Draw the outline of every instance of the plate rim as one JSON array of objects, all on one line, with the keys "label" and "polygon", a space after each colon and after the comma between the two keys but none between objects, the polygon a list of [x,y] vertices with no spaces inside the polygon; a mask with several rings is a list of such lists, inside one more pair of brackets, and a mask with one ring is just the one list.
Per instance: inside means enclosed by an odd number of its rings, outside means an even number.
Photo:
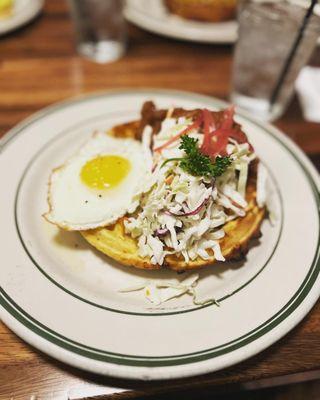
[{"label": "plate rim", "polygon": [[[116,94],[121,95],[140,94],[181,96],[200,101],[206,102],[216,107],[224,107],[227,103],[218,99],[211,97],[188,92],[156,89],[147,88],[138,90],[134,89],[126,89],[100,92],[89,95],[80,96],[55,104],[35,113],[12,129],[9,132],[1,142],[1,150],[21,131],[28,126],[44,116],[53,112],[63,107],[83,101],[89,101],[98,97],[111,96]],[[163,371],[156,374],[149,372],[142,376],[127,369],[128,365],[124,366],[116,371],[114,371],[114,364],[107,362],[105,368],[99,367],[105,374],[127,378],[161,379],[170,378],[176,378],[184,376],[190,376],[216,370],[236,363],[249,357],[242,355],[238,361],[233,360],[220,363],[222,366],[215,368],[205,366],[196,370],[196,372],[191,370],[182,372],[172,371],[172,367],[158,367]],[[319,198],[319,176],[315,168],[299,148],[287,137],[276,128],[256,120],[242,110],[238,110],[236,114],[260,126],[263,130],[272,131],[279,140],[295,157],[308,176],[310,185],[312,183],[315,193]],[[3,308],[2,318],[6,324],[14,330],[27,341],[56,358],[73,365],[79,368],[79,362],[74,362],[74,358],[68,356],[69,350],[58,357],[57,354],[57,345],[48,342],[44,339],[46,343],[39,345],[38,341],[39,337],[36,333],[32,332],[26,326],[22,325],[22,334],[21,327],[17,328],[18,321],[12,321]],[[319,296],[320,292],[320,285],[315,286],[317,275],[311,287],[304,297],[289,315],[300,307],[300,312],[292,322],[285,328],[270,337],[268,341],[250,353],[250,357],[261,351],[284,335],[304,317],[314,304]],[[99,373],[96,367],[87,364],[84,369]],[[201,363],[202,359],[198,361],[193,359],[190,364]],[[310,292],[317,289],[315,293],[312,298]],[[314,258],[316,259],[319,255],[319,248]],[[304,301],[309,294],[309,303]],[[81,356],[84,360],[88,361],[86,357]],[[265,334],[260,337],[261,339],[265,338]],[[278,322],[280,323],[287,320],[285,319]],[[320,267],[319,261],[316,268]],[[165,368],[169,371],[164,372]],[[179,364],[179,368],[183,365]]]}]

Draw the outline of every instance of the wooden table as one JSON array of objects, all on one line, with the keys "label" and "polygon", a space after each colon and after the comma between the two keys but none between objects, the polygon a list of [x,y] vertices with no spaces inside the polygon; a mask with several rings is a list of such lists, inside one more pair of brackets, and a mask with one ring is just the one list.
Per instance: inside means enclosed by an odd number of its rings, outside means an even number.
[{"label": "wooden table", "polygon": [[[0,39],[0,136],[24,118],[47,105],[66,98],[93,91],[129,87],[153,87],[188,90],[227,99],[229,91],[232,50],[229,46],[198,45],[161,38],[130,26],[130,47],[127,55],[121,61],[107,65],[97,65],[76,56],[72,39],[72,30],[64,0],[47,0],[42,16],[25,28]],[[131,397],[146,394],[213,387],[217,389],[223,385],[247,382],[320,369],[320,302],[302,323],[282,340],[259,355],[241,364],[220,372],[188,380],[167,382],[163,389],[160,382],[145,383],[122,381],[95,376],[64,365],[42,354],[24,343],[0,323],[0,399],[29,399],[36,395],[38,399],[72,399],[95,398],[100,395]],[[305,122],[302,117],[298,102],[294,101],[284,117],[275,124],[282,129],[305,150],[319,167],[320,155],[320,138],[319,125]],[[320,50],[313,57],[312,63],[320,65]]]}]

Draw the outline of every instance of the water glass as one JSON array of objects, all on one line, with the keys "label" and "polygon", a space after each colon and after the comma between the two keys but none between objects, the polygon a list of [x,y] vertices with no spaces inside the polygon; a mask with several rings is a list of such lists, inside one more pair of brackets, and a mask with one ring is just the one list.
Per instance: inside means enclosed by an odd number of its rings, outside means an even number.
[{"label": "water glass", "polygon": [[312,14],[296,53],[275,99],[271,102],[273,96],[282,71],[306,13],[306,9],[292,2],[279,0],[278,1],[245,0],[240,2],[238,13],[239,29],[239,37],[235,49],[234,56],[231,99],[233,103],[251,111],[256,117],[267,120],[277,119],[284,111],[292,96],[296,78],[301,69],[308,61],[316,45],[320,32],[320,17]]},{"label": "water glass", "polygon": [[117,60],[124,54],[126,47],[126,27],[123,15],[123,0],[68,0],[76,34],[77,49],[79,54],[99,63],[105,63]]}]

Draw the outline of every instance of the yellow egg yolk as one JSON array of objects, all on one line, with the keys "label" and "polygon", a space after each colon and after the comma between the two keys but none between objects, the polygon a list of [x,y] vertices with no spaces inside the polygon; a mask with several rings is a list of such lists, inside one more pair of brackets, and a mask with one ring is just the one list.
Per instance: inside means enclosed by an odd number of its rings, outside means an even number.
[{"label": "yellow egg yolk", "polygon": [[82,168],[80,174],[82,182],[92,189],[104,190],[105,189],[112,188],[120,184],[130,171],[131,165],[130,161],[120,156],[112,155],[107,155],[103,156],[99,156],[88,161]]}]

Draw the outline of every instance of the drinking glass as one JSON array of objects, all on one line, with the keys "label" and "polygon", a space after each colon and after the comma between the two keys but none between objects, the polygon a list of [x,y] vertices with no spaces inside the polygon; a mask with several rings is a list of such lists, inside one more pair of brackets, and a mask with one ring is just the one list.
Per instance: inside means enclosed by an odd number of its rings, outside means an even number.
[{"label": "drinking glass", "polygon": [[126,46],[126,27],[123,15],[123,0],[68,0],[69,5],[74,25],[76,37],[77,47],[79,54],[99,63],[105,63],[117,60],[124,54]]},{"label": "drinking glass", "polygon": [[291,98],[293,93],[295,79],[303,66],[307,63],[314,49],[320,34],[320,18],[316,15],[312,15],[306,28],[299,46],[275,99],[274,94],[283,68],[298,34],[299,29],[306,13],[306,9],[292,2],[279,0],[271,1],[244,0],[240,2],[238,11],[239,35],[234,54],[231,98],[232,102],[252,112],[256,117],[267,120],[272,120],[277,118],[283,113]]}]

